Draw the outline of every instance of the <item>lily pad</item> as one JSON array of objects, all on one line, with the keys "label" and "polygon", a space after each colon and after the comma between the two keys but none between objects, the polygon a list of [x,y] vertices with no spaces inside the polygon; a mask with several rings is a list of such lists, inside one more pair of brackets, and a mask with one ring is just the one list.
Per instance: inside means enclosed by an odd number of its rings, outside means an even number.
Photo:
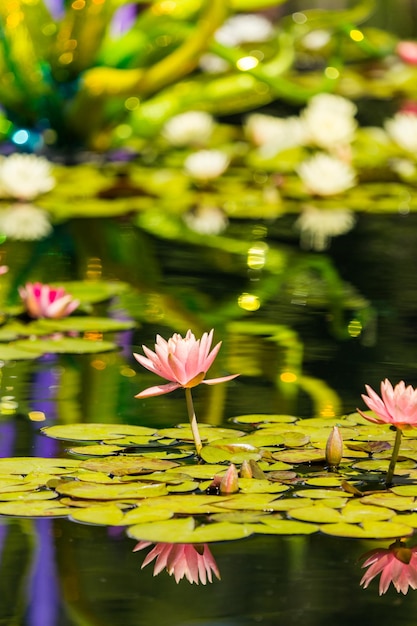
[{"label": "lily pad", "polygon": [[264,534],[289,535],[307,535],[316,533],[320,530],[319,526],[311,523],[306,523],[296,520],[287,520],[279,519],[271,515],[270,517],[263,519],[261,524],[252,525],[253,532]]},{"label": "lily pad", "polygon": [[238,445],[230,446],[231,450],[229,451],[226,445],[219,446],[215,445],[210,445],[204,446],[201,452],[201,458],[206,462],[210,464],[217,463],[221,463],[226,461],[239,464],[246,460],[259,460],[261,456],[260,452],[252,446],[247,445],[241,447],[240,451]]},{"label": "lily pad", "polygon": [[40,429],[42,433],[52,438],[73,441],[103,441],[107,439],[113,440],[114,439],[122,438],[126,435],[150,436],[154,434],[157,430],[147,427],[122,424],[102,424],[98,423],[90,424],[79,423],[77,424],[48,426]]},{"label": "lily pad", "polygon": [[101,333],[112,332],[116,332],[133,328],[137,325],[135,321],[131,320],[119,320],[105,317],[79,316],[75,315],[60,319],[43,319],[37,321],[37,325],[46,332],[96,332]]},{"label": "lily pad", "polygon": [[0,515],[5,515],[23,517],[58,517],[67,516],[72,510],[68,507],[62,505],[58,502],[42,501],[26,501],[10,502],[6,502],[0,503]]},{"label": "lily pad", "polygon": [[28,349],[25,345],[22,346],[19,342],[19,346],[15,344],[7,345],[0,344],[0,361],[6,361],[29,360],[36,359],[42,356],[43,351],[40,347],[32,349]]},{"label": "lily pad", "polygon": [[141,484],[137,483],[119,484],[111,485],[107,484],[103,485],[99,484],[76,481],[62,481],[55,488],[58,493],[64,495],[79,498],[99,500],[107,501],[114,500],[150,498],[167,494],[167,492],[165,484]]},{"label": "lily pad", "polygon": [[413,534],[413,529],[405,524],[379,521],[366,521],[361,526],[353,524],[345,523],[328,524],[321,527],[322,532],[333,536],[366,539],[390,539],[409,536]]},{"label": "lily pad", "polygon": [[204,543],[229,540],[241,539],[250,536],[253,532],[249,525],[232,523],[233,522],[217,522],[196,526],[194,518],[184,518],[180,519],[175,519],[149,524],[139,524],[128,528],[128,535],[133,538],[139,540],[145,540],[153,542],[188,543]]},{"label": "lily pad", "polygon": [[123,511],[114,504],[105,504],[100,506],[94,506],[75,510],[70,516],[70,519],[74,521],[92,524],[103,525],[109,525],[111,526],[120,525],[123,518]]},{"label": "lily pad", "polygon": [[140,456],[126,457],[128,456],[120,456],[116,457],[107,457],[85,460],[80,463],[80,468],[107,473],[116,476],[135,474],[150,473],[154,471],[159,471],[168,470],[177,467],[178,463],[171,461]]},{"label": "lily pad", "polygon": [[16,342],[13,347],[19,350],[33,352],[37,354],[92,354],[117,350],[118,348],[117,344],[106,341],[95,341],[86,339],[65,337],[57,339],[32,339],[20,340]]},{"label": "lily pad", "polygon": [[0,473],[4,474],[6,473],[11,474],[26,475],[35,472],[43,472],[52,475],[70,473],[79,466],[80,461],[73,459],[66,459],[34,457],[17,457],[13,458],[0,458]]}]

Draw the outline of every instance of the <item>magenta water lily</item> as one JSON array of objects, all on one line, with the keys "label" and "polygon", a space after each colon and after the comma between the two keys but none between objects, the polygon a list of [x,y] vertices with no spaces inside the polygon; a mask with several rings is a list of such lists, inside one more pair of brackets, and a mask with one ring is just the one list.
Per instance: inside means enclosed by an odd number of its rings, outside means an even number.
[{"label": "magenta water lily", "polygon": [[156,336],[155,352],[143,345],[144,356],[136,353],[133,355],[141,365],[150,371],[169,381],[168,383],[147,388],[134,397],[139,398],[144,398],[162,395],[180,388],[185,388],[188,413],[198,455],[202,447],[192,400],[191,389],[201,383],[211,385],[228,381],[234,379],[238,374],[231,375],[210,379],[205,379],[207,372],[213,363],[219,351],[222,342],[217,343],[211,350],[214,330],[213,329],[208,333],[203,333],[201,339],[197,339],[190,329],[184,337],[177,333],[167,340],[158,335]]},{"label": "magenta water lily", "polygon": [[387,486],[391,484],[400,446],[402,434],[402,430],[417,427],[417,390],[410,385],[406,386],[404,381],[399,382],[394,388],[387,378],[381,384],[381,397],[368,385],[365,386],[368,395],[363,394],[362,398],[369,408],[374,412],[374,416],[365,413],[358,409],[359,414],[369,421],[379,424],[387,424],[396,428],[396,437],[392,455],[386,479]]},{"label": "magenta water lily", "polygon": [[70,315],[79,305],[79,300],[75,299],[62,287],[53,287],[37,282],[35,283],[28,283],[23,287],[19,287],[19,293],[29,316],[36,319],[41,318],[46,318],[59,319]]},{"label": "magenta water lily", "polygon": [[417,546],[408,548],[402,540],[397,540],[387,548],[378,548],[366,553],[363,557],[366,559],[362,567],[368,568],[359,583],[366,589],[371,581],[380,574],[379,591],[379,595],[383,594],[387,591],[390,584],[392,583],[396,590],[406,595],[410,586],[413,590],[417,588]]},{"label": "magenta water lily", "polygon": [[[207,544],[165,543],[157,543],[147,555],[142,564],[142,569],[155,559],[154,572],[154,576],[158,575],[165,568],[169,575],[173,575],[177,584],[184,576],[190,583],[203,584],[213,581],[213,574],[220,580],[220,574],[215,560]],[[149,547],[153,543],[146,541],[141,541],[135,546],[134,551],[138,551]]]}]

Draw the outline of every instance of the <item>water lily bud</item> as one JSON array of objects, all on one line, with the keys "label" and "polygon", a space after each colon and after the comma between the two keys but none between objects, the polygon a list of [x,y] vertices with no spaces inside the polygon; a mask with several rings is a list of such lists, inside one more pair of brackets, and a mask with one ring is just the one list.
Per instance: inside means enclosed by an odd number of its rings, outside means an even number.
[{"label": "water lily bud", "polygon": [[226,473],[223,477],[220,483],[220,495],[227,495],[236,493],[239,491],[238,480],[238,475],[236,467],[234,464],[231,464],[228,469]]},{"label": "water lily bud", "polygon": [[244,460],[241,465],[239,476],[242,478],[251,478],[253,477],[253,473],[250,465],[248,461]]},{"label": "water lily bud", "polygon": [[328,438],[326,445],[326,461],[330,467],[336,467],[339,465],[343,455],[343,440],[339,428],[336,426],[334,426]]}]

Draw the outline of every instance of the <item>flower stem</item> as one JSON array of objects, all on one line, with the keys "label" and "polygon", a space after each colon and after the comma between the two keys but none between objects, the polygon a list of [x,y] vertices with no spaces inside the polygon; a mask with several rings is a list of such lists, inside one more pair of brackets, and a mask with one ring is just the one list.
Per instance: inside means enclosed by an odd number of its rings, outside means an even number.
[{"label": "flower stem", "polygon": [[391,459],[386,477],[386,486],[388,487],[392,484],[392,480],[396,463],[398,456],[399,451],[402,437],[402,431],[399,427],[396,430],[396,436],[393,450]]},{"label": "flower stem", "polygon": [[188,414],[192,432],[195,444],[197,454],[199,457],[203,446],[201,440],[200,436],[192,398],[191,389],[189,388],[185,388],[186,401]]}]

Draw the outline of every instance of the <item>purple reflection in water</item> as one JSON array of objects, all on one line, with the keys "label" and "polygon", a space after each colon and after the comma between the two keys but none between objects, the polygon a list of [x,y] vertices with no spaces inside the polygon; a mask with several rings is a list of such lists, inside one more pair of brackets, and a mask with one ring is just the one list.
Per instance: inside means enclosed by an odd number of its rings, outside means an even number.
[{"label": "purple reflection in water", "polygon": [[13,455],[14,445],[16,437],[16,425],[13,421],[6,422],[0,423],[0,458],[9,457]]},{"label": "purple reflection in water", "polygon": [[49,519],[38,519],[34,521],[34,529],[36,533],[37,544],[32,568],[29,579],[28,600],[28,618],[27,622],[29,626],[55,626],[58,622],[58,616],[60,601],[60,595],[58,583],[58,573],[55,558],[55,548],[53,532],[53,520]]},{"label": "purple reflection in water", "polygon": [[133,25],[137,15],[137,5],[133,3],[131,4],[127,4],[119,8],[115,13],[111,24],[110,31],[111,37],[116,38],[122,36]]},{"label": "purple reflection in water", "polygon": [[[56,355],[49,355],[43,358],[44,368],[37,371],[34,377],[31,390],[32,406],[33,410],[43,412],[47,420],[42,426],[56,421],[57,415],[55,397],[55,393],[58,381],[58,376],[54,367],[57,359]],[[53,457],[57,455],[59,450],[59,445],[57,440],[40,435],[35,438],[34,447],[34,455],[44,457]],[[33,423],[37,431],[40,425],[38,421]]]},{"label": "purple reflection in water", "polygon": [[44,0],[46,6],[50,12],[53,18],[56,20],[60,19],[63,16],[65,12],[64,5],[64,0]]}]

